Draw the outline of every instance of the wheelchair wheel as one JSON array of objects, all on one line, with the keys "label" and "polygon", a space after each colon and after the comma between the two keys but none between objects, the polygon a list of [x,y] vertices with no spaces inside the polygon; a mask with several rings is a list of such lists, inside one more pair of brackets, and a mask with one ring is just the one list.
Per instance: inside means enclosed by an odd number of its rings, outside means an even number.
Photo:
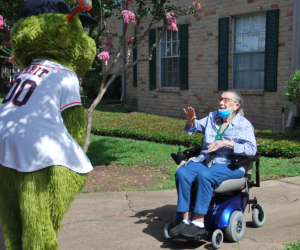
[{"label": "wheelchair wheel", "polygon": [[262,217],[260,213],[258,208],[257,207],[253,208],[252,219],[253,223],[255,227],[259,227],[263,226],[266,220],[266,212],[265,208],[261,205],[260,206],[263,212],[264,216]]},{"label": "wheelchair wheel", "polygon": [[169,231],[174,227],[174,224],[171,222],[170,222],[166,224],[164,228],[164,234],[166,239],[170,239],[173,238],[169,235]]},{"label": "wheelchair wheel", "polygon": [[219,229],[218,229],[214,231],[212,237],[212,245],[214,249],[216,249],[220,248],[221,244],[222,246],[223,240],[224,239],[223,232]]},{"label": "wheelchair wheel", "polygon": [[246,225],[246,221],[244,215],[241,211],[234,211],[231,216],[228,227],[226,228],[225,228],[224,232],[225,236],[229,241],[234,242],[240,241],[243,237],[245,233]]}]

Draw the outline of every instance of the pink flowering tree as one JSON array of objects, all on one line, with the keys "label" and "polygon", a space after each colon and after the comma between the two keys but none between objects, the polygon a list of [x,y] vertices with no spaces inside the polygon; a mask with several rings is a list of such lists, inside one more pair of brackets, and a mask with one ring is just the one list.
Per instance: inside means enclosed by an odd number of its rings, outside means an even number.
[{"label": "pink flowering tree", "polygon": [[[191,1],[191,6],[185,9],[172,5],[169,0],[152,0],[147,2],[143,0],[124,0],[118,5],[113,5],[114,1],[109,0],[104,2],[107,4],[105,8],[102,8],[101,25],[101,36],[105,38],[103,42],[101,51],[99,51],[98,58],[102,64],[102,71],[99,73],[103,76],[100,85],[100,89],[98,95],[87,111],[87,128],[84,147],[84,151],[86,152],[90,144],[90,136],[92,124],[92,115],[94,110],[101,100],[105,92],[110,85],[120,74],[139,63],[152,60],[152,52],[157,46],[161,38],[167,29],[174,31],[178,31],[176,18],[192,13],[197,12],[197,5],[193,6]],[[140,44],[153,26],[154,22],[158,22],[162,24],[162,28],[160,30],[155,43],[150,47],[149,57],[141,57],[134,61],[130,60],[134,49]],[[110,18],[112,17],[117,18],[124,21],[123,34],[117,34],[110,30]],[[119,41],[117,50],[114,46],[112,37],[116,38]],[[112,73],[113,75],[107,82],[106,80],[107,76]],[[119,62],[124,59],[126,63],[123,63],[121,67]],[[126,51],[124,56],[122,52],[125,47]],[[142,33],[140,27],[143,23],[143,30]]]},{"label": "pink flowering tree", "polygon": [[11,0],[7,1],[5,0],[1,0],[0,3],[0,57],[5,59],[6,62],[10,61],[8,59],[11,55],[11,48],[9,43],[10,37],[10,33],[11,29],[16,21],[17,21],[17,14],[20,7],[24,1],[25,0]]},{"label": "pink flowering tree", "polygon": [[3,58],[7,60],[5,61],[10,61],[9,58],[9,57],[11,54],[11,48],[10,44],[8,40],[9,40],[10,28],[9,30],[7,19],[6,21],[2,15],[0,15],[0,49],[4,53],[0,54],[0,58]]},{"label": "pink flowering tree", "polygon": [[[10,69],[10,67],[5,65],[12,62],[8,58],[12,56],[12,52],[9,40],[10,40],[10,35],[11,29],[16,21],[16,17],[17,13],[18,10],[21,5],[21,2],[13,1],[0,1],[0,63],[0,67],[4,67],[5,68]],[[0,91],[1,94],[5,94],[4,92],[8,90],[11,84],[11,80],[13,79],[10,74],[6,74],[1,76]]]},{"label": "pink flowering tree", "polygon": [[[193,13],[200,9],[198,2],[202,6],[200,0],[196,0],[194,5],[192,0],[189,7],[185,9],[174,5],[168,0],[152,0],[148,1],[142,0],[92,0],[92,9],[85,13],[91,16],[97,20],[97,24],[85,28],[85,33],[95,40],[97,48],[97,54],[90,70],[98,74],[102,75],[98,96],[93,101],[87,112],[87,127],[85,139],[84,150],[86,152],[90,144],[90,138],[92,122],[92,115],[94,110],[101,100],[105,92],[110,85],[120,74],[139,63],[152,60],[152,52],[157,45],[166,30],[178,31],[176,18]],[[3,33],[1,29],[1,19],[0,23],[0,49],[4,48],[9,52],[10,48],[9,39],[10,29],[17,18],[17,12],[24,0],[4,0],[5,4],[0,4],[0,13],[3,17]],[[142,43],[152,27],[154,23],[159,23],[162,28],[159,33],[155,42],[150,49],[149,56],[139,58],[132,62],[131,59],[133,50]],[[117,18],[120,22],[115,22],[115,26],[120,26],[123,19],[123,28],[121,33],[116,33],[110,29],[112,21],[116,21]],[[78,0],[65,0],[74,11],[78,6]],[[6,59],[13,62],[12,54],[8,54]],[[1,40],[1,34],[8,34],[8,37]],[[112,74],[108,81],[106,81],[108,74]],[[124,61],[121,67],[119,61]],[[141,30],[141,23],[143,27]]]}]

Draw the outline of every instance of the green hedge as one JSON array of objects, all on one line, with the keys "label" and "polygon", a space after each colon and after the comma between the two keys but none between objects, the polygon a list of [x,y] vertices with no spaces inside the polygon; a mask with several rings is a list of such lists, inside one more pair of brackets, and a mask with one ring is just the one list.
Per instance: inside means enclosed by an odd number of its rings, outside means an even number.
[{"label": "green hedge", "polygon": [[[104,109],[105,106],[100,105],[96,111],[93,114],[92,132],[99,135],[129,138],[140,140],[144,140],[173,145],[181,145],[189,147],[200,145],[203,137],[202,134],[198,134],[190,135],[183,131],[185,120],[158,115],[142,113],[121,113],[119,109],[113,108],[109,111]],[[286,133],[261,130],[255,130],[255,134],[258,146],[258,153],[262,156],[280,158],[278,157],[291,158],[300,156],[300,132]]]},{"label": "green hedge", "polygon": [[97,135],[111,136],[115,137],[128,138],[139,140],[153,141],[154,142],[175,145],[183,145],[188,147],[191,146],[199,145],[200,142],[201,144],[202,138],[202,134],[196,134],[192,136],[188,135],[171,135],[167,133],[148,133],[144,131],[138,130],[134,130],[115,128],[108,128],[104,127],[100,128],[95,126],[92,126],[92,132]]},{"label": "green hedge", "polygon": [[[169,144],[174,145],[182,145],[187,147],[191,147],[196,146],[200,144],[203,137],[203,134],[196,134],[192,135],[179,133],[177,134],[165,132],[148,133],[145,131],[134,129],[136,130],[127,129],[102,127],[92,126],[92,132],[97,135],[109,136],[134,139],[141,140],[151,141],[159,143]],[[277,139],[279,134],[279,138],[285,137],[282,133],[273,132],[267,131],[264,133],[259,131],[256,132],[256,136],[258,147],[258,154],[262,156],[280,158],[278,157],[286,158],[290,158],[300,156],[300,150],[299,133],[288,133],[286,140]],[[274,138],[272,139],[268,138],[271,133]],[[297,141],[291,140],[291,137],[298,139]],[[264,139],[264,134],[266,136]]]}]

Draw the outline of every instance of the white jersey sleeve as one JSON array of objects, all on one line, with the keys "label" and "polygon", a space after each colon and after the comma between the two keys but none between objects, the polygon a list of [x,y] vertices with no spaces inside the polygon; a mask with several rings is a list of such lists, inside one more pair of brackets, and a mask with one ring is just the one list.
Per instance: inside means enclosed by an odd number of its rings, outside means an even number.
[{"label": "white jersey sleeve", "polygon": [[61,90],[60,107],[60,111],[62,111],[70,107],[78,105],[82,105],[80,95],[79,86],[79,82],[77,77],[76,74],[70,74],[68,78],[64,78],[61,84],[62,89]]}]

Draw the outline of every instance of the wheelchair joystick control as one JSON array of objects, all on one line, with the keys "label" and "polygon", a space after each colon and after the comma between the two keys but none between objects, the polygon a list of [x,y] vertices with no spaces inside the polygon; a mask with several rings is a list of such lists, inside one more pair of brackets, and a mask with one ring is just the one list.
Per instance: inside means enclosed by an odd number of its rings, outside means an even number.
[{"label": "wheelchair joystick control", "polygon": [[172,152],[171,156],[177,165],[178,165],[182,162],[181,161],[185,160],[185,157],[182,152],[180,146],[178,151],[177,154],[173,153]]},{"label": "wheelchair joystick control", "polygon": [[181,156],[183,155],[180,147],[179,148],[179,149],[177,153],[180,157]]}]

